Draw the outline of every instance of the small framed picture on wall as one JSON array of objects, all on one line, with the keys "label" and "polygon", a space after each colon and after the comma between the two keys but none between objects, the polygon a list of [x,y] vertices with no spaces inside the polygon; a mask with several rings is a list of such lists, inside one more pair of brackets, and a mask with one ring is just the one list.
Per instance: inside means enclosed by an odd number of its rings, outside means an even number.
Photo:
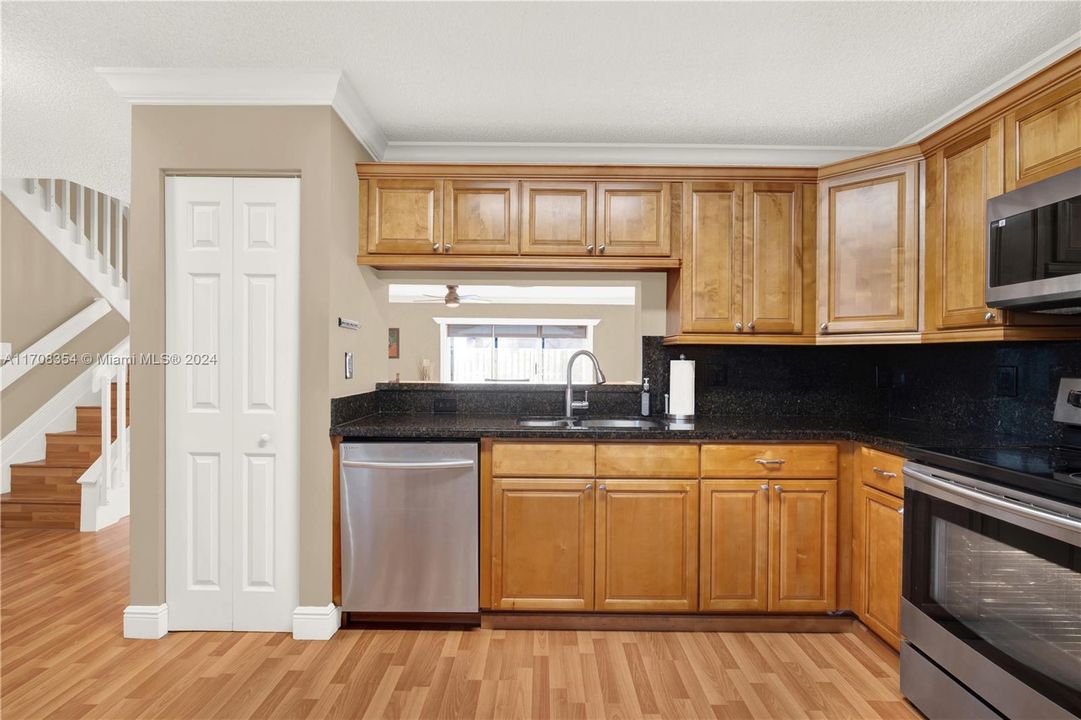
[{"label": "small framed picture on wall", "polygon": [[392,359],[396,359],[400,358],[400,328],[388,328],[388,358]]}]

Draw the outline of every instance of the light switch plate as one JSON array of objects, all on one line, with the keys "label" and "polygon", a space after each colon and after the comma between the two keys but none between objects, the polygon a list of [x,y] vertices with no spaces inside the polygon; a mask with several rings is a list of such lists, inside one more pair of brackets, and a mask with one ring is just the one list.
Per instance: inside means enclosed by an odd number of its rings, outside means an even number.
[{"label": "light switch plate", "polygon": [[344,355],[344,375],[345,379],[352,379],[354,375],[353,354],[347,351]]}]

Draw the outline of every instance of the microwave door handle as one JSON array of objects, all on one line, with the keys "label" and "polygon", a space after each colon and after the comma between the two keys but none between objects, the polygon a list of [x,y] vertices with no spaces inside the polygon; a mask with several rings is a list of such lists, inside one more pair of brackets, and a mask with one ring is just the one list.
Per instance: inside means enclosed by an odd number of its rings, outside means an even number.
[{"label": "microwave door handle", "polygon": [[1041,534],[1050,536],[1081,548],[1081,520],[1051,512],[934,476],[908,466],[903,473],[914,481],[905,485],[918,492],[925,492],[948,502],[1022,526]]},{"label": "microwave door handle", "polygon": [[384,469],[391,470],[431,470],[471,468],[475,465],[473,460],[454,460],[414,462],[406,461],[402,462],[392,461],[360,461],[342,460],[342,466],[348,468]]}]

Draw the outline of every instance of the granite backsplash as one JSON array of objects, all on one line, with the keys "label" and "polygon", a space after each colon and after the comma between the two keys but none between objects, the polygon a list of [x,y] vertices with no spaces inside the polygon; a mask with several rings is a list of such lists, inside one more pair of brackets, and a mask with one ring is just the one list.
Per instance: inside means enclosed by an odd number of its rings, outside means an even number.
[{"label": "granite backsplash", "polygon": [[[651,379],[653,415],[664,414],[663,396],[668,386],[668,361],[682,355],[696,361],[696,414],[701,417],[768,422],[770,418],[801,419],[825,418],[857,428],[885,421],[916,421],[952,434],[1009,434],[1024,440],[1046,442],[1057,434],[1051,415],[1059,378],[1081,376],[1081,342],[969,343],[925,345],[804,346],[663,346],[661,337],[644,337],[643,342],[643,375]],[[416,414],[443,412],[480,415],[563,415],[564,392],[560,386],[404,384],[384,383],[373,392],[332,400],[332,425],[373,413]],[[638,415],[641,385],[608,385],[590,388],[590,415]]]}]

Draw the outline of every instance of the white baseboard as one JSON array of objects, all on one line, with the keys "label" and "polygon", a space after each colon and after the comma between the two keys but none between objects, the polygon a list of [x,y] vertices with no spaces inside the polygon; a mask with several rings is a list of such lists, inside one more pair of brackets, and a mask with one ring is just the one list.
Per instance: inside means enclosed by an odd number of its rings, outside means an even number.
[{"label": "white baseboard", "polygon": [[134,639],[159,639],[168,633],[168,620],[167,605],[163,604],[156,606],[129,606],[125,608],[123,616],[123,634],[125,638]]},{"label": "white baseboard", "polygon": [[293,615],[293,638],[299,640],[329,640],[339,629],[341,622],[341,610],[332,603],[325,606],[300,606],[295,609]]}]

